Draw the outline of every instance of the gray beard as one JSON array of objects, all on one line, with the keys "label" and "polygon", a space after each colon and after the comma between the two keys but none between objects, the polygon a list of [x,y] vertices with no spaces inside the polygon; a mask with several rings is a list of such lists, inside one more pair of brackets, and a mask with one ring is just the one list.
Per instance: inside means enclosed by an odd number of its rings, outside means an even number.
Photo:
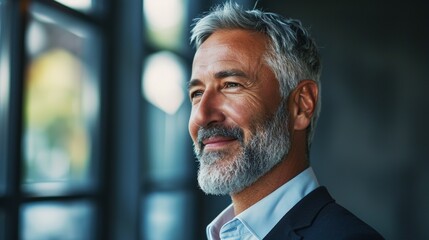
[{"label": "gray beard", "polygon": [[[243,141],[243,132],[239,127],[229,128],[230,129],[220,126],[215,126],[208,129],[200,128],[198,132],[198,143],[194,145],[194,151],[199,162],[198,181],[200,188],[207,194],[219,195],[234,194],[240,192],[255,182],[262,176],[272,169],[276,165],[283,160],[288,153],[290,145],[288,127],[288,113],[286,112],[284,103],[281,103],[275,115],[252,127],[252,134],[247,144]],[[215,135],[234,137],[240,142],[240,150],[235,152],[227,151],[214,151],[206,152],[202,151],[203,148],[202,139]]]}]

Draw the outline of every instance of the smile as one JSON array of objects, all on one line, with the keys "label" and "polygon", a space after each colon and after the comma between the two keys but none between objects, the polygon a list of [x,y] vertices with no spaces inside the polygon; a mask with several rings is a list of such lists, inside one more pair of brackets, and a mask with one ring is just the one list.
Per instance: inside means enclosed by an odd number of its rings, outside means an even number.
[{"label": "smile", "polygon": [[205,150],[210,149],[215,149],[222,148],[233,142],[237,140],[236,138],[220,136],[215,136],[206,139],[202,141],[202,145]]}]

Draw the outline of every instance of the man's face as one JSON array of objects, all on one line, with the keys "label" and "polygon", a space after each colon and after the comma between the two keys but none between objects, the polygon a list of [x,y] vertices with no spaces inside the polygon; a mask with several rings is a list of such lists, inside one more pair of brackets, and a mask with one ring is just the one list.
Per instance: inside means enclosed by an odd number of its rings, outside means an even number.
[{"label": "man's face", "polygon": [[189,131],[194,143],[194,149],[200,163],[200,167],[198,179],[200,186],[205,192],[213,194],[224,194],[237,193],[254,182],[285,157],[288,149],[287,116],[285,106],[281,102],[279,84],[270,68],[266,64],[264,60],[267,39],[264,34],[242,30],[225,30],[213,33],[198,49],[194,58],[191,80],[189,84],[189,94],[192,104],[192,110],[189,122]]}]

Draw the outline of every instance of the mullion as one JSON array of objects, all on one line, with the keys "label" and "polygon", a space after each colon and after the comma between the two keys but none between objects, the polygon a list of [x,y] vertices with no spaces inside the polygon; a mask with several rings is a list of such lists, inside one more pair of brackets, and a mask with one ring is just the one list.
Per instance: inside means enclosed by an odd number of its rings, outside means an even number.
[{"label": "mullion", "polygon": [[71,201],[80,200],[91,199],[94,201],[96,200],[98,195],[96,194],[72,194],[74,195],[54,196],[31,196],[23,197],[21,200],[22,203],[36,202],[51,201]]},{"label": "mullion", "polygon": [[19,220],[21,197],[21,166],[22,162],[21,155],[22,120],[23,106],[23,87],[25,67],[26,63],[25,56],[25,28],[27,23],[28,9],[24,7],[24,1],[10,1],[11,6],[10,17],[11,26],[10,39],[10,61],[11,65],[10,74],[10,95],[7,118],[8,116],[7,149],[8,147],[7,164],[7,188],[5,200],[7,208],[5,209],[6,219],[6,239],[20,239],[20,220]]}]

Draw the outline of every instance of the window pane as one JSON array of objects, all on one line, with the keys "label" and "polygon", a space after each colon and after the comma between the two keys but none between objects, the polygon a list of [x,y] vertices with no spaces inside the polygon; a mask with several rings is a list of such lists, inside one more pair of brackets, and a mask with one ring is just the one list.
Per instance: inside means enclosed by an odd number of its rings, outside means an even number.
[{"label": "window pane", "polygon": [[96,239],[94,231],[95,213],[92,204],[85,202],[58,203],[54,202],[39,203],[32,203],[24,205],[21,209],[21,235],[23,239],[28,240],[57,239],[72,239],[89,240]]},{"label": "window pane", "polygon": [[186,85],[187,76],[186,73],[186,68],[181,58],[171,52],[165,51],[161,51],[148,56],[146,60],[142,77],[142,85],[143,95],[148,101],[168,114],[173,115],[177,112],[185,100],[186,94],[184,89]]},{"label": "window pane", "polygon": [[148,36],[148,39],[152,45],[161,48],[179,50],[182,45],[188,43],[185,41],[185,28],[187,11],[187,0],[144,0],[144,16],[145,30]]},{"label": "window pane", "polygon": [[94,128],[98,110],[98,90],[96,82],[97,54],[96,45],[88,29],[69,20],[47,14],[36,8],[27,28],[27,52],[29,61],[25,83],[24,121],[23,152],[25,169],[23,179],[25,190],[42,194],[88,186],[94,178],[91,171],[94,166]]},{"label": "window pane", "polygon": [[149,157],[146,168],[144,170],[145,176],[153,182],[170,186],[178,186],[196,178],[195,173],[193,157],[189,151],[192,147],[186,127],[189,114],[186,108],[183,108],[174,115],[170,115],[150,105],[147,109],[147,116],[148,136],[150,136],[151,140],[146,147]]},{"label": "window pane", "polygon": [[[169,52],[163,51],[149,56],[146,60],[142,77],[142,96],[152,104],[148,106],[146,116],[149,134],[151,141],[147,145],[149,160],[145,174],[151,181],[175,184],[186,181],[194,177],[193,170],[193,157],[190,153],[191,146],[187,128],[187,121],[189,117],[189,110],[184,102],[187,99],[185,89],[187,76],[187,72],[183,61],[177,56]],[[164,70],[169,68],[169,72]]]},{"label": "window pane", "polygon": [[6,160],[6,152],[7,148],[6,146],[7,122],[7,114],[9,99],[9,92],[10,70],[9,66],[10,60],[9,47],[10,27],[10,17],[9,19],[10,6],[9,2],[5,0],[0,0],[0,195],[5,192]]},{"label": "window pane", "polygon": [[191,192],[187,191],[167,191],[165,192],[156,192],[148,194],[144,200],[143,205],[143,218],[142,239],[152,240],[167,239],[184,240],[191,239],[195,239],[196,230],[189,226],[195,226],[194,209],[195,200]]}]

